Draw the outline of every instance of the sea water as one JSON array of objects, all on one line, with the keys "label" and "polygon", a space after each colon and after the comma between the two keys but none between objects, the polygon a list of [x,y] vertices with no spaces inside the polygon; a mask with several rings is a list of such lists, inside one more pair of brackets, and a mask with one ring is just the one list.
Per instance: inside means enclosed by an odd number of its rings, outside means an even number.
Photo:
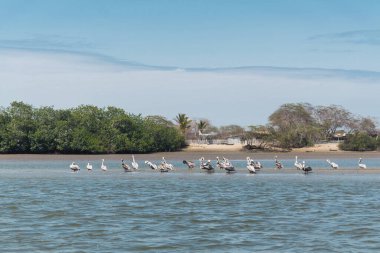
[{"label": "sea water", "polygon": [[[202,173],[198,168],[188,171],[180,161],[172,161],[177,168],[174,172],[162,173],[150,170],[140,161],[140,172],[124,173],[118,161],[107,161],[108,172],[100,172],[100,161],[94,161],[94,172],[88,173],[85,169],[86,161],[81,163],[80,173],[71,173],[68,166],[72,161],[0,161],[0,252],[380,252],[380,174],[355,174],[285,173],[287,168],[275,173],[266,173],[266,167],[273,167],[273,161],[263,161],[264,167],[261,172],[255,175],[248,174],[243,161],[232,161],[239,166],[237,173],[230,175],[218,170],[213,174]],[[339,164],[344,164],[351,170],[356,168],[357,160],[340,160]],[[329,168],[323,160],[307,160],[310,165]],[[380,162],[376,159],[367,159],[365,163],[374,167]],[[290,160],[283,163],[290,167],[295,162]]]}]

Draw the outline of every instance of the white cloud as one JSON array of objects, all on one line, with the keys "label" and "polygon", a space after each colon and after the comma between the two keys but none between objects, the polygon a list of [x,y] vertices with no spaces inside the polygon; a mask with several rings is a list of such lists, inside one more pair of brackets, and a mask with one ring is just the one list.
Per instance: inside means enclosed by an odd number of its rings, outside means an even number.
[{"label": "white cloud", "polygon": [[380,102],[376,97],[380,92],[380,73],[374,72],[334,70],[264,68],[257,67],[229,69],[200,69],[196,70],[152,67],[116,61],[105,57],[67,53],[19,50],[0,50],[0,106],[8,106],[11,101],[20,100],[37,106],[46,105],[53,105],[57,108],[73,107],[82,104],[93,104],[101,107],[111,105],[121,107],[132,113],[145,115],[160,114],[172,119],[180,112],[195,117],[209,118],[214,124],[238,124],[245,125],[266,123],[267,117],[283,103],[292,102],[307,102],[317,105],[339,104],[358,114],[380,117],[378,109]]}]

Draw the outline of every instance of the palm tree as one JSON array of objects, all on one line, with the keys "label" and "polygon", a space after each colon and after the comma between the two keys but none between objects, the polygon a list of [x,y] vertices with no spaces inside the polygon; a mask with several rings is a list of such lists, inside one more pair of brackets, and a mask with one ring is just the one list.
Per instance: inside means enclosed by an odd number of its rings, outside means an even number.
[{"label": "palm tree", "polygon": [[208,126],[208,122],[206,121],[200,120],[198,124],[197,122],[198,131],[199,130],[202,134],[203,132]]},{"label": "palm tree", "polygon": [[190,123],[192,122],[186,115],[186,114],[179,113],[174,120],[178,123],[180,131],[181,131],[184,136],[185,136],[186,132],[187,129],[190,128]]}]

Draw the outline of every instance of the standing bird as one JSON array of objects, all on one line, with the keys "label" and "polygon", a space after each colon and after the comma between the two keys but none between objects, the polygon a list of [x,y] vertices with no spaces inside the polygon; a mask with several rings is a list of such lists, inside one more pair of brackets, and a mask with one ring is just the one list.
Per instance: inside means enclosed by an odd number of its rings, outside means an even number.
[{"label": "standing bird", "polygon": [[183,160],[183,164],[186,164],[187,165],[189,169],[191,169],[195,167],[195,163],[192,161]]},{"label": "standing bird", "polygon": [[275,156],[275,165],[277,169],[282,169],[283,167],[282,163],[279,161],[277,156]]},{"label": "standing bird", "polygon": [[225,170],[226,170],[227,173],[235,173],[236,171],[233,165],[232,164],[227,158],[223,157],[223,161],[221,163],[222,168]]},{"label": "standing bird", "polygon": [[165,157],[162,157],[162,161],[161,165],[165,168],[169,170],[173,170],[174,168],[174,166],[173,165],[166,162]]},{"label": "standing bird", "polygon": [[209,173],[215,172],[214,171],[214,169],[211,163],[211,160],[208,160],[205,164],[204,159],[205,161],[204,157],[202,157],[198,160],[200,160],[200,169],[204,170]]},{"label": "standing bird", "polygon": [[125,160],[121,159],[122,166],[124,170],[124,172],[132,172],[133,170],[128,164],[124,163],[124,161]]},{"label": "standing bird", "polygon": [[329,165],[334,169],[338,169],[339,167],[337,163],[333,162],[331,162],[331,161],[327,159],[328,160],[326,160]]},{"label": "standing bird", "polygon": [[247,156],[247,160],[249,158],[250,162],[250,166],[251,165],[256,169],[254,170],[259,170],[263,168],[262,164],[258,161],[256,161],[253,159],[248,157]]},{"label": "standing bird", "polygon": [[298,170],[302,170],[303,169],[303,165],[302,164],[298,162],[298,158],[299,157],[295,156],[295,161],[294,165],[297,169]]},{"label": "standing bird", "polygon": [[91,172],[93,168],[93,166],[88,162],[87,166],[86,167],[88,172]]},{"label": "standing bird", "polygon": [[145,165],[146,163],[151,169],[156,170],[158,169],[158,166],[155,164],[149,161],[145,161]]},{"label": "standing bird", "polygon": [[255,160],[251,159],[256,170],[259,170],[263,168],[262,164],[258,161],[253,161]]},{"label": "standing bird", "polygon": [[217,161],[216,163],[218,168],[221,169],[223,169],[222,164],[222,163],[219,158],[218,156],[216,157]]},{"label": "standing bird", "polygon": [[138,170],[139,165],[138,164],[135,160],[134,155],[132,155],[132,167],[134,170]]},{"label": "standing bird", "polygon": [[306,166],[305,161],[303,161],[302,166],[302,170],[303,170],[305,174],[307,174],[312,171],[312,168],[310,166]]},{"label": "standing bird", "polygon": [[255,166],[254,168],[253,162],[250,157],[248,157],[246,158],[247,162],[247,168],[249,172],[249,173],[254,174],[256,173]]},{"label": "standing bird", "polygon": [[104,161],[106,160],[102,159],[101,170],[103,171],[107,171],[107,167],[108,166],[104,165]]},{"label": "standing bird", "polygon": [[75,162],[71,162],[73,163],[69,166],[72,171],[74,172],[78,172],[80,169],[79,164],[78,166]]},{"label": "standing bird", "polygon": [[362,163],[362,158],[359,158],[358,165],[360,170],[361,169],[366,169],[367,168],[366,164]]}]

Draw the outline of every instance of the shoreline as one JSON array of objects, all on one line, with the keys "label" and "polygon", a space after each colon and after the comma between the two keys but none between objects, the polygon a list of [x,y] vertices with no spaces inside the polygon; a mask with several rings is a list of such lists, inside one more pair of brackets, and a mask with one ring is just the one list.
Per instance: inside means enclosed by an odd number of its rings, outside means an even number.
[{"label": "shoreline", "polygon": [[[218,156],[224,156],[231,160],[245,160],[247,156],[253,157],[256,159],[273,159],[275,155],[280,159],[294,159],[295,155],[302,159],[346,159],[353,158],[351,159],[366,158],[380,158],[380,152],[378,151],[359,152],[351,151],[330,151],[308,152],[293,151],[287,152],[271,152],[239,151],[217,151],[213,150],[193,151],[185,150],[186,151],[152,153],[150,154],[134,154],[136,160],[160,160],[163,156],[169,160],[198,160],[202,155],[206,159],[214,160]],[[86,160],[101,160],[99,159],[114,160],[127,159],[131,158],[132,154],[0,154],[0,161],[5,160],[16,160],[20,161],[27,160],[75,160],[79,161]]]}]

